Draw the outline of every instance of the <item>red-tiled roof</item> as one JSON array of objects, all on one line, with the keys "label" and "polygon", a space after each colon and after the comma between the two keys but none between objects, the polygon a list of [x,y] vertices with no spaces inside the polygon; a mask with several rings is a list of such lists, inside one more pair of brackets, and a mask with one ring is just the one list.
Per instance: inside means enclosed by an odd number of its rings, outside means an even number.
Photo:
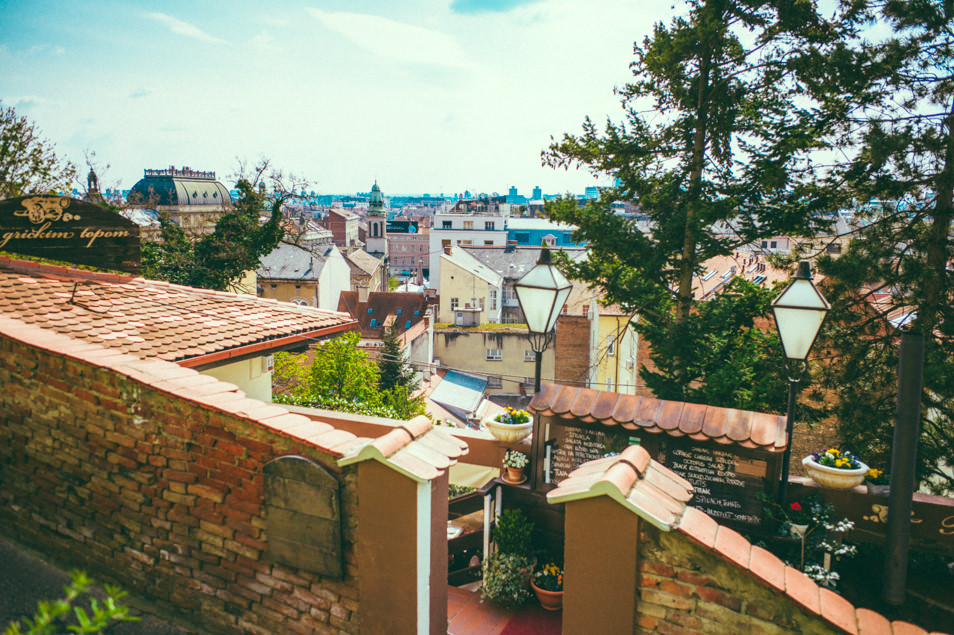
[{"label": "red-tiled roof", "polygon": [[664,531],[676,530],[764,584],[775,589],[809,612],[819,616],[833,626],[848,633],[862,635],[910,633],[914,635],[927,635],[927,631],[909,623],[899,621],[891,622],[868,609],[857,609],[845,599],[829,590],[821,587],[798,570],[784,564],[779,558],[762,548],[753,545],[739,533],[722,525],[702,511],[687,505],[694,491],[689,483],[651,458],[642,446],[629,446],[622,454],[585,463],[546,495],[550,503],[562,503],[602,495],[609,496],[640,517]]},{"label": "red-tiled roof", "polygon": [[248,353],[272,349],[354,328],[355,323],[348,315],[243,295],[199,289],[115,274],[97,273],[0,257],[0,314],[87,342],[98,344],[146,359],[155,358],[193,366]]},{"label": "red-tiled roof", "polygon": [[546,383],[542,383],[540,391],[533,398],[529,407],[539,415],[576,420],[585,423],[599,423],[605,426],[685,437],[699,441],[709,441],[777,452],[783,451],[786,444],[784,416],[666,400]]},{"label": "red-tiled roof", "polygon": [[145,360],[133,355],[76,339],[0,314],[0,336],[69,358],[77,359],[96,366],[109,368],[138,382],[179,398],[200,408],[229,413],[285,436],[313,446],[336,458],[343,465],[370,458],[376,458],[396,470],[420,482],[435,478],[467,451],[467,444],[432,426],[425,416],[405,422],[377,418],[369,418],[394,426],[392,431],[376,439],[365,438],[302,415],[289,412],[285,407],[249,398],[234,385],[176,364],[154,359]]}]

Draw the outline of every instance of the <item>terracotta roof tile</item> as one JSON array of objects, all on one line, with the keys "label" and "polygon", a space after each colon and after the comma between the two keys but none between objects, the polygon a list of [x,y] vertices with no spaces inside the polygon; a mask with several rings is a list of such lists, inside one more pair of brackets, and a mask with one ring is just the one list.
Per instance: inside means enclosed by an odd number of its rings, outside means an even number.
[{"label": "terracotta roof tile", "polygon": [[820,614],[820,598],[818,585],[813,581],[795,568],[787,567],[785,572],[786,580],[786,594],[800,604],[810,612],[816,614]]},{"label": "terracotta roof tile", "polygon": [[820,606],[822,616],[830,623],[853,635],[857,635],[858,630],[857,626],[856,609],[850,602],[843,597],[826,588],[820,589]]},{"label": "terracotta roof tile", "polygon": [[779,591],[785,592],[785,572],[786,566],[784,562],[776,556],[762,547],[756,546],[752,546],[749,567],[752,573],[766,582]]},{"label": "terracotta roof tile", "polygon": [[928,632],[924,629],[910,623],[902,621],[896,621],[892,622],[893,635],[927,635]]},{"label": "terracotta roof tile", "polygon": [[890,621],[880,614],[868,609],[863,608],[857,609],[856,613],[859,635],[892,635],[892,627]]},{"label": "terracotta roof tile", "polygon": [[748,568],[751,557],[751,543],[740,534],[730,528],[720,525],[715,541],[714,549],[723,556],[743,567]]},{"label": "terracotta roof tile", "polygon": [[679,528],[680,531],[708,548],[714,548],[716,536],[719,528],[719,524],[707,514],[693,507],[688,507],[684,513]]},{"label": "terracotta roof tile", "polygon": [[[667,468],[650,459],[647,451],[640,445],[629,446],[622,454],[588,462],[573,471],[558,487],[547,494],[549,502],[557,503],[600,495],[608,495],[654,525],[667,530],[675,526],[686,509],[686,502],[691,496],[691,485]],[[679,491],[679,484],[684,484],[686,489]]]},{"label": "terracotta roof tile", "polygon": [[143,358],[176,361],[228,352],[239,347],[237,334],[245,334],[245,344],[268,342],[285,338],[304,340],[356,326],[355,322],[343,314],[265,300],[252,296],[204,290],[130,277],[58,267],[0,257],[0,313],[70,337],[92,342]]},{"label": "terracotta roof tile", "polygon": [[547,383],[543,383],[539,392],[534,395],[529,407],[536,415],[598,422],[607,427],[618,426],[628,430],[638,429],[652,433],[662,433],[676,437],[687,437],[699,441],[709,441],[777,452],[783,451],[786,443],[783,416],[695,404],[663,400]]},{"label": "terracotta roof tile", "polygon": [[[466,444],[430,424],[425,418],[421,417],[409,422],[394,422],[400,424],[385,435],[365,443],[352,445],[338,462],[341,466],[372,459],[388,465],[412,478],[421,482],[435,478],[456,462],[458,457],[467,452]],[[419,435],[415,438],[405,426],[410,423]],[[420,424],[420,419],[427,423],[427,428]]]}]

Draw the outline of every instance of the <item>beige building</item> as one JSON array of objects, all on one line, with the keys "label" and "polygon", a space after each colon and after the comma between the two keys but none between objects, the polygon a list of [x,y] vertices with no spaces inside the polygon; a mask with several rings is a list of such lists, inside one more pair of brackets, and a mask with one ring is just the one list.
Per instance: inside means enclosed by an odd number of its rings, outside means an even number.
[{"label": "beige building", "polygon": [[459,326],[468,326],[501,322],[501,303],[503,284],[503,277],[492,269],[475,258],[462,248],[456,247],[448,247],[438,256],[442,263],[440,269],[441,280],[440,289],[439,321],[452,323]]},{"label": "beige building", "polygon": [[301,305],[336,311],[341,291],[347,291],[350,283],[351,271],[349,265],[335,245],[299,246],[284,243],[262,259],[257,274],[257,284],[258,296]]},{"label": "beige building", "polygon": [[[535,353],[530,347],[525,325],[493,325],[465,327],[446,325],[434,330],[434,351],[435,363],[439,360],[440,366],[487,379],[487,394],[529,394],[533,392],[535,373]],[[551,346],[543,355],[541,377],[551,380],[554,376],[555,347]]]}]

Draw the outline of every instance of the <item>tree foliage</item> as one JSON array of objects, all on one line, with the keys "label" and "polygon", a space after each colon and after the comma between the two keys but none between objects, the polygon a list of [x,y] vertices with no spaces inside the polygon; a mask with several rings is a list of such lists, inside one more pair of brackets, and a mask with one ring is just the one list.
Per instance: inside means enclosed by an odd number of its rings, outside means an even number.
[{"label": "tree foliage", "polygon": [[[654,391],[686,397],[728,399],[716,405],[732,406],[759,402],[722,388],[706,396],[691,387],[713,368],[703,357],[707,351],[695,343],[704,331],[733,350],[755,353],[772,346],[747,333],[737,342],[733,323],[709,319],[708,314],[733,313],[726,304],[738,300],[743,314],[750,310],[748,295],[727,296],[719,307],[698,315],[692,293],[693,277],[707,258],[726,254],[763,236],[811,231],[819,219],[814,213],[821,197],[807,198],[813,169],[807,154],[825,143],[797,63],[803,49],[828,46],[836,31],[816,14],[812,3],[785,0],[748,2],[733,0],[690,1],[688,15],[676,18],[669,27],[657,24],[651,37],[634,47],[633,81],[619,90],[625,114],[624,123],[607,122],[602,131],[588,118],[579,136],[566,135],[543,153],[544,163],[554,167],[581,166],[614,179],[617,186],[583,208],[570,198],[548,205],[549,217],[578,226],[575,238],[589,242],[589,258],[573,263],[564,258],[561,265],[570,276],[604,288],[607,301],[639,314],[641,327],[651,347],[668,355],[653,381]],[[642,231],[635,221],[615,214],[610,204],[619,200],[632,201],[650,222],[651,231]],[[756,375],[756,365],[742,354],[734,377],[712,378],[726,386]]]},{"label": "tree foliage", "polygon": [[230,290],[246,271],[258,269],[261,257],[276,248],[285,233],[281,225],[284,197],[278,195],[271,203],[268,219],[264,223],[259,219],[268,208],[265,196],[254,188],[249,181],[242,179],[235,185],[241,194],[231,210],[219,219],[213,232],[196,238],[191,237],[167,216],[161,216],[161,242],[144,242],[142,253],[143,275],[148,278],[164,280],[189,286],[219,290]]},{"label": "tree foliage", "polygon": [[386,333],[382,339],[383,347],[379,360],[380,377],[379,382],[379,390],[388,391],[400,386],[406,389],[410,394],[419,387],[420,382],[412,366],[408,363],[406,354],[401,345],[401,339],[393,329]]},{"label": "tree foliage", "polygon": [[5,106],[0,101],[0,200],[36,193],[43,194],[58,191],[68,191],[76,175],[76,170],[73,164],[60,158],[56,154],[53,144],[43,138],[35,124],[26,117],[18,115],[13,107]]},{"label": "tree foliage", "polygon": [[408,386],[396,385],[386,390],[380,390],[380,372],[377,364],[358,346],[361,337],[354,331],[321,343],[315,350],[310,364],[305,354],[295,355],[280,352],[276,357],[274,380],[281,392],[274,397],[275,402],[406,420],[424,413],[423,400],[411,398]]},{"label": "tree foliage", "polygon": [[[70,572],[71,582],[64,590],[64,597],[55,601],[39,601],[35,615],[20,622],[15,621],[8,625],[4,635],[43,635],[66,632],[75,633],[101,633],[118,621],[139,621],[138,617],[131,615],[129,609],[121,601],[126,594],[118,588],[110,585],[105,586],[106,596],[102,603],[95,598],[89,599],[89,611],[76,605],[76,601],[91,590],[92,582],[82,571]],[[72,618],[76,623],[66,623]]]},{"label": "tree foliage", "polygon": [[[850,199],[867,225],[840,259],[823,259],[820,266],[829,277],[829,293],[835,305],[823,343],[831,353],[823,386],[835,393],[834,409],[846,438],[875,465],[888,467],[896,392],[898,329],[902,325],[926,336],[922,429],[919,457],[921,478],[930,479],[937,491],[954,492],[954,479],[946,467],[954,466],[954,376],[949,372],[954,358],[954,272],[949,268],[954,256],[950,237],[954,196],[954,8],[951,3],[916,0],[857,1],[849,14],[858,35],[845,41],[827,63],[826,81],[813,88],[839,127],[838,143],[846,157],[833,169],[826,185]],[[864,29],[874,24],[888,25],[889,35],[875,41]]]}]

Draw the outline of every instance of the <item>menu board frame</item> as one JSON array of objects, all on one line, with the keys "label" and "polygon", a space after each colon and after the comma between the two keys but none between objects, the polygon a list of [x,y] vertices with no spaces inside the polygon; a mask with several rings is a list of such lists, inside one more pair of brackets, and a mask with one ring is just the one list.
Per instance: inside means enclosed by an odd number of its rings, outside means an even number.
[{"label": "menu board frame", "polygon": [[631,430],[618,426],[611,426],[543,416],[539,424],[540,435],[534,442],[536,456],[541,457],[533,466],[534,488],[544,493],[554,488],[574,469],[584,462],[600,458],[607,452],[618,452],[633,442],[643,445],[654,459],[690,481],[696,490],[689,505],[701,509],[723,523],[751,529],[761,525],[763,503],[759,496],[762,492],[774,500],[779,483],[782,453],[756,448],[746,448],[736,444],[722,444],[712,441],[700,441],[639,429]]}]

